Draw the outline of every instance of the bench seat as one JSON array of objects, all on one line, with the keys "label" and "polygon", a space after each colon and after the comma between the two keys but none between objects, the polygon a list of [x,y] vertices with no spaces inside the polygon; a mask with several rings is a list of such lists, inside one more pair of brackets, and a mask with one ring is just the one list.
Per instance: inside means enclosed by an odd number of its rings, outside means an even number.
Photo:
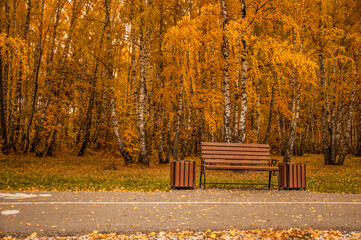
[{"label": "bench seat", "polygon": [[248,166],[227,166],[221,165],[223,166],[213,165],[208,165],[204,167],[205,169],[214,170],[244,170],[261,171],[277,171],[280,169],[277,167],[266,167]]}]

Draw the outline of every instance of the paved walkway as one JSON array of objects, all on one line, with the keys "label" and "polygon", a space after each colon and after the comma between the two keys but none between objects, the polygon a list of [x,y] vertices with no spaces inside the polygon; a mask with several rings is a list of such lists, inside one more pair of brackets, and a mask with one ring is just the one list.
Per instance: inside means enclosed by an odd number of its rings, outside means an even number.
[{"label": "paved walkway", "polygon": [[135,192],[0,192],[0,235],[25,236],[35,232],[43,236],[86,234],[95,231],[111,233],[115,232],[120,233],[149,232],[184,230],[196,231],[238,229],[244,230],[269,228],[280,229],[296,228],[333,229],[345,231],[361,231],[361,195],[316,193],[304,191],[252,190],[250,189],[230,190],[210,188],[206,190],[176,190],[168,193],[160,192],[149,193]]}]

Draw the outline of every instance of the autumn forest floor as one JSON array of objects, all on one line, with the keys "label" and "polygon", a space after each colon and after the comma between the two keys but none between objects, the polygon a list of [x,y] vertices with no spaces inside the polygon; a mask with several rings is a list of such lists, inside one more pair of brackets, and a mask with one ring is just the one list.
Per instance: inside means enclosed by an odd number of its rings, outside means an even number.
[{"label": "autumn forest floor", "polygon": [[[141,192],[170,192],[170,164],[160,165],[154,162],[148,167],[136,165],[125,166],[123,161],[110,155],[95,153],[82,157],[63,154],[63,156],[38,158],[34,156],[21,154],[0,155],[0,190],[5,191],[114,191],[120,192],[124,191]],[[57,237],[51,234],[46,236],[53,236],[48,238],[43,237],[39,239],[170,239],[275,239],[361,239],[361,233],[349,231],[328,229],[316,230],[309,225],[303,229],[253,229],[249,230],[226,228],[222,231],[210,229],[206,231],[168,231],[142,232],[136,231],[128,234],[96,232],[94,227],[82,233],[87,235],[78,235],[65,237]],[[313,192],[361,194],[361,158],[347,156],[344,166],[324,166],[322,155],[307,154],[301,157],[293,157],[291,161],[306,163],[307,173],[307,190]],[[243,192],[248,191],[265,189],[268,182],[268,174],[263,172],[248,172],[220,171],[214,172],[210,171],[207,175],[207,181],[221,182],[240,183],[239,185],[226,185],[219,188],[208,186],[215,191],[234,190]],[[199,179],[199,170],[200,162],[199,158],[186,158],[197,161],[197,186]],[[37,232],[28,235],[28,239],[37,239]],[[6,237],[0,233],[0,239],[15,239],[11,237]],[[276,188],[277,178],[273,177],[272,183]],[[113,166],[117,169],[105,170],[108,166]],[[358,220],[353,224],[360,224]],[[44,236],[40,231],[38,235]],[[246,184],[253,184],[247,187]]]},{"label": "autumn forest floor", "polygon": [[[81,157],[69,155],[40,158],[27,154],[0,155],[0,190],[48,190],[72,191],[76,190],[89,191],[170,191],[170,164],[160,165],[151,161],[150,168],[137,165],[125,166],[123,161],[108,155],[96,153]],[[307,154],[301,157],[292,157],[293,162],[306,163],[307,181],[307,190],[317,192],[361,194],[361,158],[348,156],[343,166],[324,166],[322,155]],[[226,185],[221,187],[233,188],[239,186],[244,187],[250,183],[251,187],[264,188],[268,181],[268,173],[262,172],[208,171],[207,176],[207,182],[218,182],[241,183],[237,185]],[[187,158],[197,161],[197,184],[198,186],[200,159],[196,158]],[[277,186],[277,177],[273,176],[272,185]],[[115,166],[117,170],[105,170],[111,165]]]}]

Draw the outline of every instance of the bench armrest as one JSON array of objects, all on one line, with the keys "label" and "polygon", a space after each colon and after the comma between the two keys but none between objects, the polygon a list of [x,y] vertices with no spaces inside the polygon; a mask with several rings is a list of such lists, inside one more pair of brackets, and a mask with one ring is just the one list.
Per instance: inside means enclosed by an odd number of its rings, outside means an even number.
[{"label": "bench armrest", "polygon": [[271,159],[270,164],[270,166],[277,166],[277,165],[280,160],[276,159]]}]

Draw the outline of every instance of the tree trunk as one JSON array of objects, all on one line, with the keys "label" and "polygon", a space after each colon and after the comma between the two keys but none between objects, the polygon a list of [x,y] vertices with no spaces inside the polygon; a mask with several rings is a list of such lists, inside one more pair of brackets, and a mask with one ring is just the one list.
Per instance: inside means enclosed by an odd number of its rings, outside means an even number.
[{"label": "tree trunk", "polygon": [[[83,89],[82,87],[79,91],[78,108],[78,117],[76,125],[77,125],[77,134],[76,136],[75,147],[76,145],[77,147],[81,140],[81,133],[83,128],[82,124],[83,106]],[[80,76],[80,82],[83,83],[84,76],[83,75],[85,71],[86,59],[82,63],[81,71]]]},{"label": "tree trunk", "polygon": [[215,94],[215,90],[216,86],[215,79],[214,60],[214,59],[213,43],[212,46],[211,53],[212,57],[212,63],[210,68],[211,70],[211,74],[210,72],[211,78],[211,90],[212,94],[211,111],[212,120],[211,129],[211,142],[215,142],[215,108],[214,103],[215,97],[214,99]]},{"label": "tree trunk", "polygon": [[42,52],[42,45],[41,47],[42,39],[43,24],[44,8],[45,2],[46,1],[42,0],[41,9],[40,21],[38,37],[35,53],[34,59],[35,63],[34,62],[33,77],[33,90],[30,115],[28,121],[26,133],[26,143],[25,147],[24,152],[27,152],[30,144],[29,136],[30,130],[35,112],[36,112],[37,100],[38,82],[40,66],[41,62]]},{"label": "tree trunk", "polygon": [[[2,150],[4,154],[6,154],[10,153],[8,146],[8,136],[7,113],[7,98],[8,88],[9,66],[9,60],[10,62],[9,56],[8,47],[10,47],[7,42],[6,45],[4,57],[0,55],[1,60],[1,65],[0,63],[1,71],[1,84],[0,88],[1,94],[0,99],[1,114],[0,118],[2,131],[3,145]],[[5,10],[5,28],[6,38],[8,38],[10,33],[10,2],[9,0],[5,0],[4,4]]]},{"label": "tree trunk", "polygon": [[[95,59],[95,65],[92,76],[91,81],[89,102],[86,116],[85,125],[85,137],[80,150],[78,153],[78,156],[83,156],[90,140],[90,132],[92,120],[94,104],[95,100],[95,94],[97,82],[97,78],[99,66],[99,63],[96,56]],[[107,19],[105,19],[105,22],[103,28],[101,37],[99,43],[99,49],[102,49],[103,45],[104,37],[107,26]],[[104,17],[107,18],[107,16]]]},{"label": "tree trunk", "polygon": [[[114,86],[111,86],[109,90],[110,92],[110,105],[111,117],[114,133],[116,137],[119,150],[127,165],[128,164],[133,163],[133,160],[126,149],[119,129],[116,108],[115,91]],[[111,18],[110,14],[111,4],[111,0],[105,0],[104,4],[106,12],[105,23],[105,31],[107,35],[106,42],[107,50],[106,48],[107,54],[106,59],[107,63],[106,70],[109,80],[114,80],[113,65],[113,50],[110,33],[111,31]]]},{"label": "tree trunk", "polygon": [[330,164],[330,150],[329,146],[327,133],[328,129],[328,125],[329,125],[327,120],[328,116],[328,112],[326,106],[328,102],[328,97],[326,96],[327,86],[325,74],[325,62],[324,55],[321,53],[319,56],[320,79],[321,85],[321,91],[320,96],[322,105],[321,110],[321,114],[322,134],[323,150],[325,166]]},{"label": "tree trunk", "polygon": [[[199,109],[195,109],[195,111],[193,123],[193,130],[191,135],[193,136],[193,147],[194,145],[193,151],[193,155],[198,155],[198,150],[200,146],[201,140],[200,140],[198,132],[199,132],[199,126],[198,122]],[[190,146],[189,151],[190,152],[192,152],[192,148]]]},{"label": "tree trunk", "polygon": [[185,159],[186,155],[188,151],[189,140],[191,131],[191,127],[192,123],[191,120],[193,104],[192,105],[193,97],[193,88],[191,85],[190,90],[190,94],[189,101],[188,105],[187,118],[184,118],[184,120],[187,119],[187,130],[185,138],[185,142],[182,151],[181,159]]},{"label": "tree trunk", "polygon": [[[157,50],[158,52],[157,68],[156,68],[158,79],[159,77],[160,83],[160,89],[161,93],[164,87],[164,65],[163,58],[164,54],[163,53],[162,44],[164,37],[164,27],[163,12],[164,14],[163,5],[163,1],[160,1],[159,10],[159,30],[157,38],[158,42]],[[160,99],[161,99],[158,103],[158,114],[157,118],[158,124],[158,160],[160,164],[162,164],[167,163],[165,159],[164,160],[163,151],[164,151],[163,146],[164,137],[163,135],[164,109],[162,99],[163,99],[163,95],[161,94]]]},{"label": "tree trunk", "polygon": [[237,42],[238,47],[237,56],[237,64],[235,80],[234,101],[233,105],[234,111],[233,131],[233,141],[235,142],[240,142],[239,135],[240,122],[239,115],[239,99],[240,95],[239,84],[241,76],[241,71],[239,67],[240,65],[241,67],[241,59],[240,54],[241,50],[241,37],[239,32]]},{"label": "tree trunk", "polygon": [[173,160],[178,160],[179,144],[179,140],[180,130],[181,120],[183,108],[183,76],[180,76],[179,81],[179,90],[178,99],[177,116],[175,133],[173,149]]},{"label": "tree trunk", "polygon": [[[356,123],[353,124],[357,126],[354,126],[355,130],[355,139],[354,143],[355,143],[354,149],[355,156],[361,156],[361,99],[359,96],[359,99],[358,110],[356,106],[356,114],[358,112],[357,116],[355,120],[358,121],[358,125]],[[356,82],[357,84],[357,79],[359,79],[359,75],[358,71],[359,71],[358,67],[359,55],[360,46],[359,43],[356,47],[354,57],[354,64],[353,74]],[[361,33],[361,27],[359,27],[359,31],[357,32]]]},{"label": "tree trunk", "polygon": [[147,69],[149,54],[148,48],[149,42],[148,35],[149,37],[149,29],[147,26],[145,36],[141,39],[143,39],[140,44],[140,70],[139,93],[139,112],[138,131],[140,150],[140,157],[139,162],[143,165],[149,165],[148,153],[146,135],[147,137],[147,125],[145,117],[146,115],[146,84],[148,76],[147,75]]},{"label": "tree trunk", "polygon": [[256,132],[256,141],[258,144],[260,136],[261,120],[261,93],[260,88],[261,84],[261,80],[259,77],[257,83],[256,88],[256,104],[257,102],[256,110],[256,124],[255,128]]},{"label": "tree trunk", "polygon": [[[85,127],[85,137],[80,150],[78,153],[78,156],[83,156],[87,147],[88,142],[89,144],[90,138],[90,132],[92,117],[92,113],[94,105],[95,97],[95,91],[96,85],[97,79],[96,81],[98,69],[98,62],[95,60],[96,61],[91,80],[90,93],[90,95],[88,107],[86,116]],[[101,41],[102,43],[102,38]]]},{"label": "tree trunk", "polygon": [[[51,85],[53,85],[51,89],[51,93],[52,103],[50,103],[55,105],[56,113],[54,114],[53,125],[56,126],[60,124],[65,126],[65,123],[61,123],[62,119],[60,114],[63,108],[61,99],[61,92],[66,93],[65,81],[67,76],[66,68],[66,64],[70,50],[72,39],[74,33],[75,25],[78,13],[82,10],[78,8],[82,2],[78,2],[78,0],[72,0],[72,12],[70,22],[69,30],[67,33],[67,37],[63,52],[62,53],[58,62],[57,72],[58,70],[61,76],[59,81],[52,81]],[[49,139],[45,140],[46,144],[44,149],[52,149],[55,151],[56,147],[55,146],[57,137],[53,137],[49,134],[49,138],[52,137],[52,139],[49,143]]]},{"label": "tree trunk", "polygon": [[[23,71],[24,69],[23,62],[20,58],[19,65],[19,72],[16,87],[15,94],[14,111],[18,111],[18,114],[14,113],[14,119],[13,117],[14,121],[16,116],[16,122],[13,127],[15,128],[13,129],[20,128],[21,130],[20,144],[22,145],[25,138],[25,108],[26,104],[25,103],[25,98],[22,97],[22,89]],[[30,26],[31,11],[32,7],[31,0],[27,0],[27,11],[25,23],[23,36],[23,40],[29,44],[28,39],[28,34]],[[19,148],[22,149],[22,146]],[[20,103],[24,102],[23,104]]]},{"label": "tree trunk", "polygon": [[[319,37],[320,38],[318,43],[320,52],[318,56],[319,58],[320,83],[321,87],[320,94],[321,114],[322,136],[323,152],[325,165],[329,165],[331,158],[331,150],[329,144],[328,136],[328,132],[330,125],[330,115],[329,100],[327,84],[326,77],[325,58],[324,53],[324,35],[322,18],[320,18],[319,23],[320,32]],[[322,0],[319,4],[320,10],[321,15],[323,11]]]},{"label": "tree trunk", "polygon": [[56,127],[53,132],[51,142],[46,152],[46,156],[54,156],[55,154],[56,146],[56,142],[58,131],[58,130]]},{"label": "tree trunk", "polygon": [[[13,91],[12,89],[14,77],[13,79],[13,68],[11,64],[10,66],[10,78],[9,91],[8,116],[9,132],[8,151],[10,152],[12,148],[16,153],[16,147],[14,143],[14,126],[13,128],[14,122],[14,107],[13,109],[15,99],[14,99],[12,95]],[[13,2],[12,23],[12,28],[11,35],[13,39],[15,37],[16,9],[17,9],[16,5],[17,5],[16,1]],[[13,55],[11,52],[10,61],[10,65],[13,61]]]},{"label": "tree trunk", "polygon": [[[300,83],[298,80],[298,76],[296,76],[296,71],[293,65],[292,70],[292,83],[293,87],[292,104],[292,120],[290,126],[288,141],[287,140],[286,147],[283,162],[290,162],[291,160],[292,155],[294,147],[294,143],[296,135],[297,124],[299,116],[300,108]],[[294,28],[293,30],[293,49],[295,52],[296,48],[296,36]]]},{"label": "tree trunk", "polygon": [[355,63],[353,71],[353,78],[354,76],[353,86],[350,98],[349,109],[348,117],[346,123],[346,127],[344,141],[342,149],[339,158],[337,162],[337,165],[343,165],[346,155],[348,152],[351,130],[351,122],[353,118],[354,105],[355,99],[357,82],[358,70],[358,62],[359,46],[357,46],[355,51],[354,60]]},{"label": "tree trunk", "polygon": [[[241,84],[240,82],[241,88],[241,104],[239,130],[240,131],[239,142],[244,143],[245,143],[246,135],[246,128],[247,108],[248,108],[247,95],[246,86],[247,82],[248,60],[248,54],[247,45],[246,41],[242,35],[241,40],[243,47],[243,52],[241,64]],[[246,19],[246,0],[241,0],[241,15],[242,19]]]},{"label": "tree trunk", "polygon": [[300,106],[300,83],[297,81],[294,85],[295,90],[293,100],[292,99],[293,105],[293,109],[292,114],[293,112],[293,118],[290,127],[290,131],[287,143],[286,144],[285,154],[284,157],[283,162],[290,162],[293,151],[293,149],[296,133],[297,124],[299,116]]},{"label": "tree trunk", "polygon": [[[62,1],[58,0],[54,23],[53,28],[53,32],[51,42],[50,54],[47,60],[47,66],[45,76],[45,83],[46,89],[50,89],[51,87],[51,80],[53,69],[54,51],[56,43],[57,29],[59,23],[60,15],[62,8],[61,2]],[[38,122],[36,127],[36,131],[32,142],[32,150],[35,151],[37,156],[42,156],[43,152],[38,149],[42,134],[43,129],[43,125],[46,117],[46,113],[49,105],[50,104],[51,94],[49,91],[47,96],[44,94],[43,108],[41,117]]]},{"label": "tree trunk", "polygon": [[[2,150],[4,154],[10,153],[7,150],[7,137],[6,120],[6,116],[4,98],[4,94],[5,94],[4,90],[3,81],[4,81],[2,77],[3,77],[3,73],[2,71],[3,67],[2,60],[2,56],[0,56],[0,115],[1,131],[1,135],[3,143]],[[0,50],[1,52],[1,48]]]},{"label": "tree trunk", "polygon": [[[153,152],[153,147],[150,146],[149,142],[154,142],[155,130],[155,125],[156,119],[155,112],[154,91],[154,84],[153,78],[154,68],[153,63],[154,63],[153,59],[153,55],[152,53],[154,52],[153,45],[152,31],[149,27],[147,32],[149,45],[148,55],[147,68],[148,66],[147,76],[148,76],[147,80],[146,89],[147,89],[146,94],[147,92],[146,97],[148,105],[148,109],[146,115],[150,116],[149,121],[149,130],[147,130],[148,135],[147,140],[148,153]],[[153,9],[153,4],[152,7]]]},{"label": "tree trunk", "polygon": [[225,0],[221,0],[221,3],[223,22],[222,26],[223,30],[223,37],[222,52],[222,56],[224,60],[223,71],[223,84],[224,106],[224,138],[225,142],[229,143],[232,141],[231,124],[231,110],[230,93],[229,70],[229,42],[228,38],[226,34],[227,30],[228,20],[227,8]]},{"label": "tree trunk", "polygon": [[358,118],[357,116],[358,120],[357,133],[357,150],[355,155],[357,156],[361,156],[361,102],[359,98],[358,113]]},{"label": "tree trunk", "polygon": [[[336,162],[339,147],[339,143],[341,138],[341,132],[340,134],[341,129],[342,113],[342,105],[343,105],[341,100],[336,101],[337,89],[336,83],[337,79],[336,74],[336,61],[334,58],[333,62],[332,71],[333,81],[331,81],[331,87],[333,83],[333,95],[332,93],[333,98],[331,102],[331,104],[327,104],[326,107],[329,113],[328,118],[328,126],[329,141],[328,139],[329,145],[329,149],[330,155],[329,164],[334,165]],[[336,54],[334,51],[334,56],[336,59]]]},{"label": "tree trunk", "polygon": [[171,122],[169,115],[168,113],[167,131],[167,152],[166,156],[165,163],[169,163],[170,162],[171,150]]},{"label": "tree trunk", "polygon": [[157,118],[158,124],[158,161],[160,164],[164,164],[165,162],[163,155],[163,119],[163,110],[160,103],[158,105],[158,115],[157,113],[158,119]]},{"label": "tree trunk", "polygon": [[276,86],[276,78],[275,81],[272,86],[272,91],[271,95],[270,108],[269,112],[268,125],[264,140],[263,141],[264,144],[266,144],[268,143],[268,139],[270,134],[272,122],[273,111],[274,101],[275,94],[277,89]]},{"label": "tree trunk", "polygon": [[279,111],[277,114],[277,119],[279,130],[279,138],[281,154],[282,155],[284,156],[285,154],[286,136],[286,133],[285,118],[282,114],[281,117]]},{"label": "tree trunk", "polygon": [[350,98],[350,101],[348,117],[346,123],[346,127],[343,145],[337,162],[336,164],[339,165],[343,165],[346,156],[348,152],[350,138],[351,130],[351,121],[353,117],[353,111],[355,98],[356,86],[356,79],[354,85]]},{"label": "tree trunk", "polygon": [[356,147],[356,151],[355,156],[359,157],[360,155],[361,157],[361,100],[359,96],[359,98],[358,109],[355,111],[358,111],[357,118],[357,124],[356,128],[357,136]]},{"label": "tree trunk", "polygon": [[129,154],[125,147],[123,140],[122,141],[122,136],[119,129],[116,110],[116,105],[114,93],[114,87],[111,87],[110,92],[110,98],[111,112],[111,116],[113,127],[114,132],[117,140],[119,150],[121,154],[124,159],[126,164],[134,163],[132,158]]},{"label": "tree trunk", "polygon": [[132,22],[131,29],[130,37],[131,45],[131,79],[133,92],[134,98],[134,102],[136,114],[137,130],[139,133],[139,125],[138,127],[139,119],[139,98],[137,82],[136,69],[136,53],[135,36],[135,32],[134,27]]}]

